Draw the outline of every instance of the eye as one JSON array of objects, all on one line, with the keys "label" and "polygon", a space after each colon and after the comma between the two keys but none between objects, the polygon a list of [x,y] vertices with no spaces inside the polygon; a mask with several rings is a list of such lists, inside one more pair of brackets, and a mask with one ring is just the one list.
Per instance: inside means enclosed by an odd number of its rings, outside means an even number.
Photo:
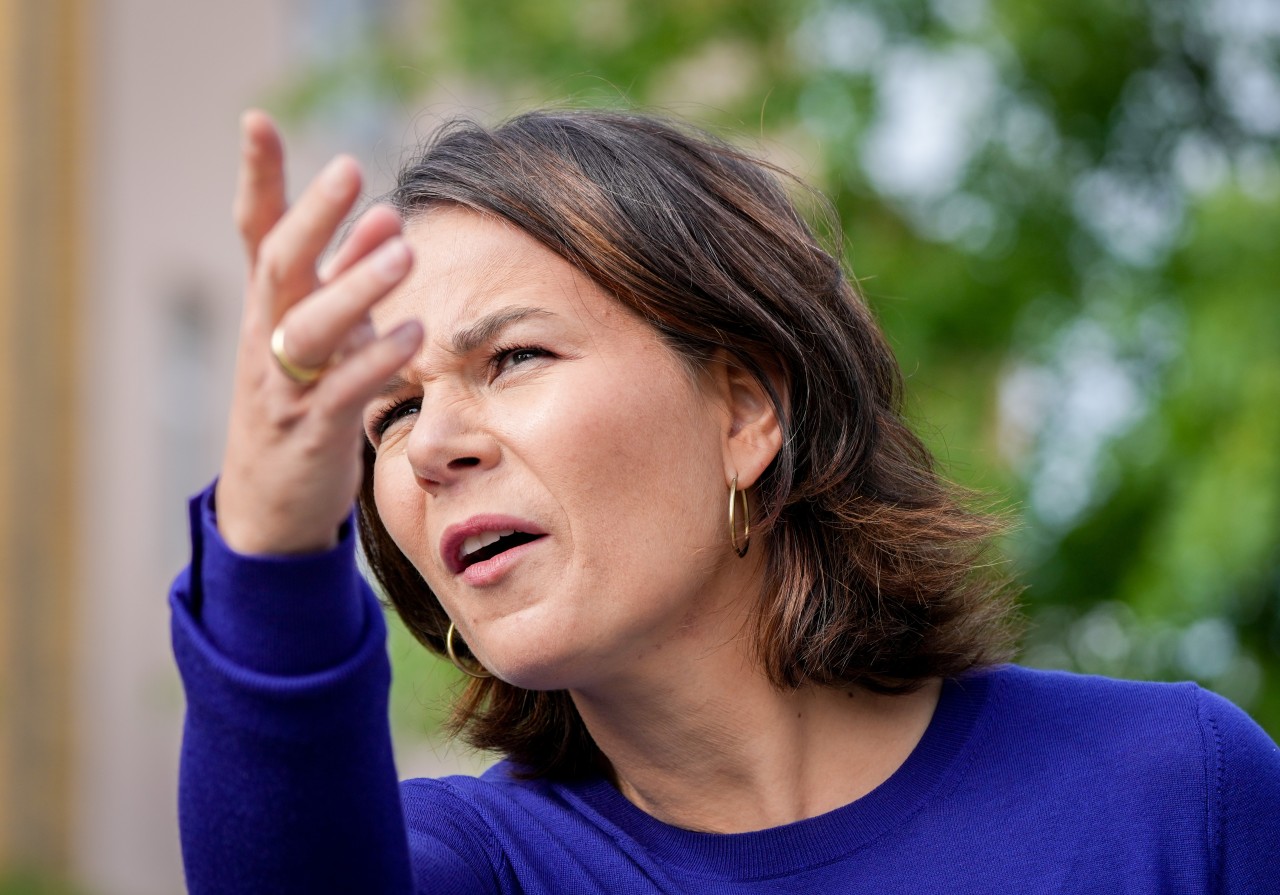
[{"label": "eye", "polygon": [[406,418],[415,415],[419,412],[421,399],[415,398],[406,400],[395,402],[378,409],[368,423],[367,429],[371,442],[376,446],[391,428]]},{"label": "eye", "polygon": [[552,356],[550,352],[545,349],[534,346],[518,346],[495,349],[491,359],[491,365],[495,375],[499,375],[512,369],[529,363],[538,359]]}]

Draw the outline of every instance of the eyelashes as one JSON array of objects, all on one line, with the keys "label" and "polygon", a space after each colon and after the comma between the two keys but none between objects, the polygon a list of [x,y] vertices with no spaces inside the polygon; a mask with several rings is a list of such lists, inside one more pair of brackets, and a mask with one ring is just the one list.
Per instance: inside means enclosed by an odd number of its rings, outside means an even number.
[{"label": "eyelashes", "polygon": [[395,422],[407,416],[416,414],[420,408],[421,398],[413,398],[394,402],[379,409],[370,421],[368,427],[369,431],[373,437],[370,438],[375,448],[388,428]]},{"label": "eyelashes", "polygon": [[550,352],[545,349],[535,345],[514,345],[512,346],[495,348],[490,357],[489,363],[492,377],[494,378],[512,367],[519,366],[542,357],[552,356]]},{"label": "eyelashes", "polygon": [[[526,344],[515,344],[494,347],[487,358],[486,365],[489,383],[495,383],[502,377],[517,369],[540,359],[554,357],[552,352],[538,345]],[[367,424],[367,434],[375,450],[387,431],[400,420],[417,414],[421,409],[421,397],[412,397],[391,402],[377,409]]]}]

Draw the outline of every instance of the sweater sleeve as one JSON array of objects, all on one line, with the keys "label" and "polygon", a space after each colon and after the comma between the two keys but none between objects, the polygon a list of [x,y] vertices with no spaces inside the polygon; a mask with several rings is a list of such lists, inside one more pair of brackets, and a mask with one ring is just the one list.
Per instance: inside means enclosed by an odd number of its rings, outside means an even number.
[{"label": "sweater sleeve", "polygon": [[1205,732],[1207,757],[1209,842],[1212,855],[1216,856],[1218,885],[1216,890],[1223,895],[1246,895],[1272,890],[1280,878],[1280,749],[1246,713],[1221,696],[1202,690],[1198,691],[1201,722]]},{"label": "sweater sleeve", "polygon": [[170,594],[174,651],[187,695],[179,790],[179,814],[184,863],[191,895],[214,893],[410,893],[412,888],[405,827],[392,755],[387,708],[390,674],[381,609],[356,569],[351,525],[345,525],[340,544],[329,552],[303,557],[246,557],[232,552],[217,534],[210,489],[191,501],[192,563],[177,579]]}]

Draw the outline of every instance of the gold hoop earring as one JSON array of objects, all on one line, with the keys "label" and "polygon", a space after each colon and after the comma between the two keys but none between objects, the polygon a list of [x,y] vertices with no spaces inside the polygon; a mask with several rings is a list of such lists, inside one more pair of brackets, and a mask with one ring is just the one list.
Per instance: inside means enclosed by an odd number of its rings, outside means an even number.
[{"label": "gold hoop earring", "polygon": [[[731,543],[735,551],[740,558],[745,557],[749,549],[750,537],[750,518],[748,500],[746,490],[738,491],[737,486],[737,473],[733,477],[729,492],[728,515],[729,532]],[[735,514],[738,494],[741,495],[743,526],[741,545],[739,544]]]},{"label": "gold hoop earring", "polygon": [[486,670],[479,662],[475,662],[473,667],[469,667],[462,662],[456,654],[453,642],[456,628],[451,620],[445,639],[445,644],[447,656],[453,666],[466,675],[478,679],[492,678],[492,673]]}]

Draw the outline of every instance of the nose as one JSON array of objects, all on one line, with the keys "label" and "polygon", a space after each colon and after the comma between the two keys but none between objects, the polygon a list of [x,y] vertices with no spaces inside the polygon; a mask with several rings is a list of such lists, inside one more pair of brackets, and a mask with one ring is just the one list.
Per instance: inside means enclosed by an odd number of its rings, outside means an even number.
[{"label": "nose", "polygon": [[408,460],[420,485],[431,492],[454,485],[497,464],[500,456],[500,448],[495,438],[480,424],[478,411],[466,400],[455,398],[428,403],[425,399],[410,433],[406,451]]}]

